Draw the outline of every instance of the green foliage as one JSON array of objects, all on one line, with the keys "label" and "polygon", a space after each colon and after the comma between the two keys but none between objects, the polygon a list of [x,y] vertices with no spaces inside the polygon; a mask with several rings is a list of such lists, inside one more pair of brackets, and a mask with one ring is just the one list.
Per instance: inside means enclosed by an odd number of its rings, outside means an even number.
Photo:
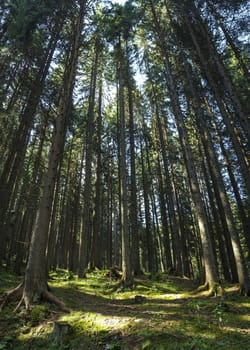
[{"label": "green foliage", "polygon": [[5,336],[4,336],[2,340],[0,342],[0,350],[8,349],[10,345],[10,344],[13,340],[13,337],[11,335],[7,335]]},{"label": "green foliage", "polygon": [[149,340],[147,340],[143,342],[141,348],[142,350],[147,349],[151,349],[152,347],[152,342]]},{"label": "green foliage", "polygon": [[134,29],[138,23],[140,18],[140,13],[131,1],[127,1],[124,6],[117,4],[112,4],[111,7],[105,7],[103,10],[102,15],[104,35],[107,39],[107,40],[111,42],[115,42],[119,41],[121,37],[126,40],[133,35]]},{"label": "green foliage", "polygon": [[55,9],[56,3],[55,1],[41,1],[15,0],[9,0],[8,5],[9,11],[7,17],[7,29],[8,37],[13,46],[27,53],[28,50],[32,49],[33,51],[37,49],[37,50],[42,49],[44,38],[43,34],[48,24],[48,16],[52,14],[54,9]]},{"label": "green foliage", "polygon": [[199,337],[198,337],[191,340],[184,344],[181,348],[181,350],[186,350],[193,349],[206,350],[210,348],[206,341],[206,340],[203,339]]}]

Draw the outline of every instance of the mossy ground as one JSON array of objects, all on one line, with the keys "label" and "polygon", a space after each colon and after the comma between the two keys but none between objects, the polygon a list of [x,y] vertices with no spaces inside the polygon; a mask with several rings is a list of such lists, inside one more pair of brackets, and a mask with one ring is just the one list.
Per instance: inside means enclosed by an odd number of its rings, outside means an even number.
[{"label": "mossy ground", "polygon": [[[196,294],[192,292],[196,286],[190,280],[160,275],[154,278],[145,277],[136,279],[134,290],[125,290],[121,288],[114,291],[115,282],[106,277],[104,271],[95,272],[87,275],[87,279],[80,280],[64,271],[58,271],[50,274],[49,282],[54,294],[60,298],[74,311],[70,314],[63,313],[54,306],[49,304],[38,304],[34,306],[32,311],[29,315],[23,310],[17,313],[12,313],[17,303],[9,303],[0,315],[0,349],[14,349],[19,350],[38,349],[57,350],[62,349],[81,350],[145,350],[191,350],[222,349],[239,350],[250,349],[250,302],[248,298],[240,297],[234,287],[227,286],[225,297],[207,297],[205,293]],[[16,277],[3,272],[0,276],[0,292],[16,286],[18,281]],[[62,331],[58,338],[54,330],[55,323],[61,326],[67,325],[66,332]]]}]

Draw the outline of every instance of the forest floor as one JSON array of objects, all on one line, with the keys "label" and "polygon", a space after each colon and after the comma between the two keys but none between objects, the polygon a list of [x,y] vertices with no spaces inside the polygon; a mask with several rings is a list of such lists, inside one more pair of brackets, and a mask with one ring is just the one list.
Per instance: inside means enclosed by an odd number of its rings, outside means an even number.
[{"label": "forest floor", "polygon": [[[49,283],[54,294],[65,302],[73,311],[69,314],[62,313],[56,306],[45,303],[35,305],[29,315],[22,309],[17,313],[12,312],[17,302],[8,304],[0,314],[0,349],[33,350],[41,349],[54,350],[119,350],[193,350],[220,349],[241,350],[250,349],[250,302],[249,298],[239,296],[235,286],[227,286],[225,296],[221,297],[207,297],[205,293],[195,293],[195,283],[189,280],[163,275],[158,275],[153,278],[145,277],[136,279],[134,290],[114,289],[116,282],[109,279],[104,271],[98,271],[87,275],[87,279],[79,280],[62,270],[51,273]],[[17,277],[7,273],[0,273],[0,293],[17,285],[18,281]]]}]

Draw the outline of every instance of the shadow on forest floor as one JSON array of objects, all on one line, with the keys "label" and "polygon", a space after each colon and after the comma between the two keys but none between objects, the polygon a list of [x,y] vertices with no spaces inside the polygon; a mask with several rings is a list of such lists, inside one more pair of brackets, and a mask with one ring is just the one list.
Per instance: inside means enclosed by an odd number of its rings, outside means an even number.
[{"label": "shadow on forest floor", "polygon": [[[227,290],[225,297],[208,298],[204,295],[191,293],[195,286],[190,280],[164,276],[164,280],[152,280],[146,278],[136,279],[136,284],[134,290],[127,290],[119,289],[114,292],[114,282],[105,277],[103,272],[88,274],[88,279],[80,280],[74,279],[68,280],[67,275],[53,273],[49,282],[55,294],[74,310],[71,314],[63,314],[56,307],[46,304],[35,305],[30,315],[26,315],[23,309],[19,314],[13,314],[12,310],[15,305],[8,305],[3,311],[0,317],[0,349],[44,349],[97,350],[101,349],[108,350],[113,349],[130,350],[162,350],[166,349],[185,350],[222,349],[241,350],[250,348],[250,304],[248,298],[239,297],[233,288]],[[15,286],[13,277],[9,274],[5,279],[0,275],[2,286],[6,282],[6,287]]]}]

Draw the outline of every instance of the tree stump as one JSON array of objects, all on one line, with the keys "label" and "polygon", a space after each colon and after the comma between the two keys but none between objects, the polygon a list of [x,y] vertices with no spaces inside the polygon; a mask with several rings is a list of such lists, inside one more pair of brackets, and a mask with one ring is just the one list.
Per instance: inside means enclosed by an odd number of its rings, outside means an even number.
[{"label": "tree stump", "polygon": [[146,299],[146,297],[142,295],[135,295],[134,299],[133,300],[134,303],[137,304],[142,304]]},{"label": "tree stump", "polygon": [[52,341],[54,345],[58,346],[62,346],[66,344],[64,343],[67,343],[67,339],[71,336],[72,336],[73,330],[71,326],[67,323],[62,321],[55,321],[53,330],[51,334]]}]

